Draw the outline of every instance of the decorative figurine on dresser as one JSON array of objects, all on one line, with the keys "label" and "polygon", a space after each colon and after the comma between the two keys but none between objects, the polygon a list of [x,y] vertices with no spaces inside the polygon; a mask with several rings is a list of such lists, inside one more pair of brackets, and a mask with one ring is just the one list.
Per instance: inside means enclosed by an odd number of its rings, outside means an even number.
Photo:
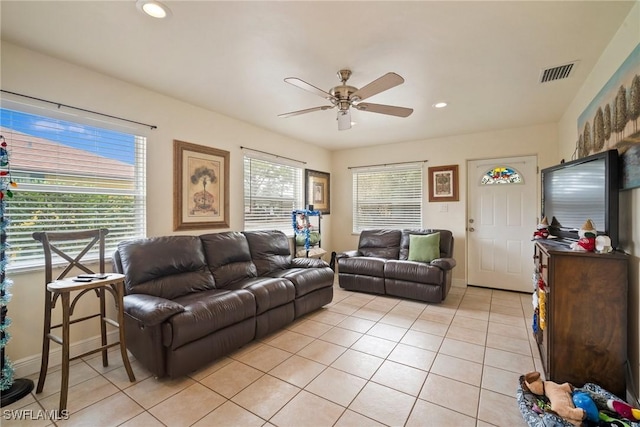
[{"label": "decorative figurine on dresser", "polygon": [[570,247],[575,251],[591,252],[595,251],[596,245],[596,237],[597,233],[595,225],[591,219],[587,219],[583,225],[580,228],[578,232],[579,240],[575,242],[571,243]]},{"label": "decorative figurine on dresser", "polygon": [[537,224],[536,230],[533,235],[533,240],[543,239],[547,239],[549,235],[549,231],[548,230],[549,226],[547,217],[545,216],[546,217],[542,218],[538,225]]},{"label": "decorative figurine on dresser", "polygon": [[294,232],[294,255],[297,257],[308,257],[321,258],[327,252],[321,246],[321,212],[318,210],[313,210],[312,206],[308,209],[294,210],[292,213],[292,220]]}]

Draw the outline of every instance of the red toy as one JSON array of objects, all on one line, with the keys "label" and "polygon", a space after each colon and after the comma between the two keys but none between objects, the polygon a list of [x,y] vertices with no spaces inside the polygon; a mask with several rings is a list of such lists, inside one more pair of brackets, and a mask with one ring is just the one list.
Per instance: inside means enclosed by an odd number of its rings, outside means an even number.
[{"label": "red toy", "polygon": [[625,402],[620,401],[612,399],[607,400],[607,405],[609,408],[628,420],[635,421],[640,421],[640,410],[633,407]]}]

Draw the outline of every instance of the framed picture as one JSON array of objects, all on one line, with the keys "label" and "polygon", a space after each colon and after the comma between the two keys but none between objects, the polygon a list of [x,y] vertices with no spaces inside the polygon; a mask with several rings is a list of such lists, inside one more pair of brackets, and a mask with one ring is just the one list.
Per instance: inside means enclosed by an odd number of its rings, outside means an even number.
[{"label": "framed picture", "polygon": [[174,231],[213,228],[229,228],[229,152],[213,148],[176,140],[174,140]]},{"label": "framed picture", "polygon": [[330,174],[328,173],[307,169],[305,171],[305,197],[306,205],[313,205],[313,209],[318,210],[323,214],[330,214]]},{"label": "framed picture", "polygon": [[640,128],[637,124],[637,114],[633,120],[630,113],[632,104],[639,105],[640,81],[640,42],[615,72],[578,118],[578,135],[575,151],[577,158],[581,158],[604,151],[617,148],[620,158],[621,178],[620,189],[624,190],[640,187]]},{"label": "framed picture", "polygon": [[428,172],[429,202],[442,202],[457,201],[459,200],[458,189],[458,165],[447,165],[449,166],[431,167],[428,168]]}]

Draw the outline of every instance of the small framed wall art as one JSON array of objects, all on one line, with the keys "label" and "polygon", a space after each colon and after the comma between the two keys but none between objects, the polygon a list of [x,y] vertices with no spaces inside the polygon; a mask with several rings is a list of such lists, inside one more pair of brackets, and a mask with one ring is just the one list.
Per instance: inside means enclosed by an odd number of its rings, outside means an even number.
[{"label": "small framed wall art", "polygon": [[318,210],[323,214],[330,214],[330,174],[328,173],[307,169],[305,171],[305,200],[307,206],[312,205],[314,210]]},{"label": "small framed wall art", "polygon": [[210,147],[174,140],[174,231],[214,228],[229,228],[229,152]]},{"label": "small framed wall art", "polygon": [[428,171],[429,202],[442,202],[459,201],[458,188],[458,165],[447,165],[449,166],[429,167]]}]

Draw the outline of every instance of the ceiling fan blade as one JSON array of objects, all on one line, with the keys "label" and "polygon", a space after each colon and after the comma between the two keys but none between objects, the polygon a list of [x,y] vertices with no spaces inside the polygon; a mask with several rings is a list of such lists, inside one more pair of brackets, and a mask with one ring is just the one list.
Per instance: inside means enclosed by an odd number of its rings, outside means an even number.
[{"label": "ceiling fan blade", "polygon": [[321,106],[319,107],[315,107],[307,109],[290,112],[289,113],[279,114],[278,117],[282,117],[285,118],[294,116],[311,112],[325,110],[331,109],[335,107],[336,106]]},{"label": "ceiling fan blade", "polygon": [[388,105],[367,103],[359,103],[354,105],[354,107],[361,111],[372,112],[383,114],[396,116],[401,117],[407,117],[413,113],[413,109],[409,108]]},{"label": "ceiling fan blade", "polygon": [[351,116],[350,109],[345,109],[347,110],[339,110],[337,114],[338,128],[338,130],[347,130],[351,128]]},{"label": "ceiling fan blade", "polygon": [[404,80],[400,75],[390,72],[361,88],[351,95],[351,99],[363,100],[384,91],[394,87],[403,83]]},{"label": "ceiling fan blade", "polygon": [[284,81],[297,87],[322,97],[331,101],[337,101],[337,98],[336,98],[327,92],[312,85],[298,78],[293,77],[289,77],[284,79]]}]

